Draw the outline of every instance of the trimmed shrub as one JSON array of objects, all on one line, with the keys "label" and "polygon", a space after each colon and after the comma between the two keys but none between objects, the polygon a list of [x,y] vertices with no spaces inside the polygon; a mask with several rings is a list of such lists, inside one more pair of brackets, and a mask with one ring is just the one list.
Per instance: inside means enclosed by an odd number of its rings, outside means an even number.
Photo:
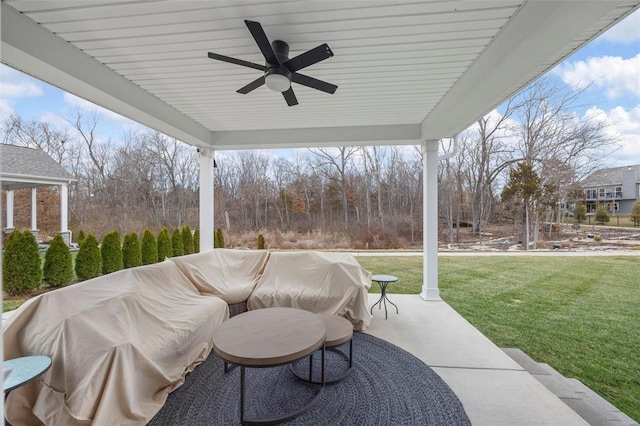
[{"label": "trimmed shrub", "polygon": [[77,241],[78,246],[80,246],[85,238],[85,235],[83,230],[80,230],[78,234]]},{"label": "trimmed shrub", "polygon": [[28,229],[23,232],[24,247],[23,258],[23,262],[25,265],[25,276],[24,278],[29,286],[35,290],[37,290],[42,285],[42,263],[39,251],[39,246],[35,237]]},{"label": "trimmed shrub", "polygon": [[200,251],[200,234],[199,229],[196,229],[194,232],[193,236],[194,250],[195,253],[199,253]]},{"label": "trimmed shrub", "polygon": [[28,292],[22,277],[23,268],[21,256],[22,250],[22,232],[15,228],[6,238],[4,242],[4,251],[2,254],[3,290],[10,295],[15,295]]},{"label": "trimmed shrub", "polygon": [[172,246],[172,242],[167,229],[163,228],[159,233],[157,242],[158,250],[158,262],[162,262],[167,258],[172,257],[173,253]]},{"label": "trimmed shrub", "polygon": [[194,253],[194,245],[193,236],[190,229],[188,225],[184,227],[183,227],[181,235],[182,235],[182,239],[184,252],[185,255],[192,254]]},{"label": "trimmed shrub", "polygon": [[4,245],[4,251],[2,260],[3,274],[3,290],[10,295],[16,295],[25,294],[38,289],[42,281],[42,275],[41,262],[37,243],[34,236],[27,230],[23,232],[16,229],[9,234]]},{"label": "trimmed shrub", "polygon": [[141,248],[137,233],[133,232],[125,235],[122,249],[123,259],[123,266],[125,269],[134,267],[142,265]]},{"label": "trimmed shrub", "polygon": [[586,215],[586,207],[584,204],[580,203],[575,206],[574,210],[574,214],[576,222],[579,223],[586,221],[587,216]]},{"label": "trimmed shrub", "polygon": [[158,246],[155,237],[152,232],[148,229],[146,229],[143,234],[141,246],[141,260],[143,265],[153,264],[158,262]]},{"label": "trimmed shrub", "polygon": [[184,255],[184,247],[182,239],[182,235],[180,229],[176,228],[173,231],[171,240],[172,248],[172,255],[175,257]]},{"label": "trimmed shrub", "polygon": [[225,248],[225,243],[223,234],[221,229],[217,227],[214,238],[214,247],[217,248]]},{"label": "trimmed shrub", "polygon": [[258,235],[257,244],[257,248],[260,249],[265,249],[265,239],[263,235],[261,234]]},{"label": "trimmed shrub", "polygon": [[70,283],[73,278],[73,266],[72,257],[69,248],[60,234],[57,234],[52,241],[46,252],[43,270],[43,278],[45,283],[54,287],[61,287]]},{"label": "trimmed shrub", "polygon": [[102,258],[100,250],[98,246],[98,242],[93,234],[88,234],[83,240],[75,260],[75,268],[76,276],[81,280],[87,280],[99,276],[102,270]]},{"label": "trimmed shrub", "polygon": [[631,219],[633,220],[634,226],[639,226],[640,224],[640,201],[636,201],[633,206],[631,214]]},{"label": "trimmed shrub", "polygon": [[597,208],[595,218],[596,222],[602,224],[609,222],[610,218],[606,208],[603,204]]},{"label": "trimmed shrub", "polygon": [[101,247],[102,263],[102,274],[108,274],[123,269],[123,256],[120,236],[118,231],[113,231],[104,235]]}]

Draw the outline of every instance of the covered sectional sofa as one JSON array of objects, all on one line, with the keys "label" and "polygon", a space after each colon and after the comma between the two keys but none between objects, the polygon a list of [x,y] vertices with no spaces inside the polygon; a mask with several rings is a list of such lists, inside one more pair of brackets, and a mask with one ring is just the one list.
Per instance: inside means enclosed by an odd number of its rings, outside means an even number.
[{"label": "covered sectional sofa", "polygon": [[5,360],[30,355],[49,355],[53,365],[41,378],[11,392],[4,405],[7,418],[13,425],[144,425],[160,410],[170,392],[182,385],[187,374],[206,359],[212,348],[213,330],[229,317],[229,312],[273,306],[288,306],[341,315],[352,321],[355,329],[365,329],[371,320],[366,303],[366,294],[371,282],[369,273],[360,267],[352,256],[344,254],[296,253],[270,253],[265,251],[216,249],[208,252],[174,258],[156,264],[119,271],[38,296],[26,302],[3,326]]}]

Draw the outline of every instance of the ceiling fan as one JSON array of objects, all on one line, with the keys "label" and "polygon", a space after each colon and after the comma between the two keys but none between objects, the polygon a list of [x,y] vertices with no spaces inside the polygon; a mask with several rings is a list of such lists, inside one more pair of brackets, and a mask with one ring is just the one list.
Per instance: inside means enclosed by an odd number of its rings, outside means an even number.
[{"label": "ceiling fan", "polygon": [[208,52],[209,58],[264,71],[264,75],[236,91],[242,94],[247,94],[265,84],[269,89],[282,93],[288,105],[293,106],[299,104],[291,86],[291,81],[330,94],[334,94],[338,86],[298,73],[297,71],[333,56],[333,52],[326,43],[292,58],[288,58],[289,46],[285,41],[275,40],[270,43],[260,23],[246,20],[244,21],[265,58],[265,65],[259,64]]}]

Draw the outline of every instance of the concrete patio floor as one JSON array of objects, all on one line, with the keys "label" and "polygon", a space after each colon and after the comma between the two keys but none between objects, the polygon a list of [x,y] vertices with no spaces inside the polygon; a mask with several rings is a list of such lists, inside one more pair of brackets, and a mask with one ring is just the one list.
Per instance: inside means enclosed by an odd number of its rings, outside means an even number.
[{"label": "concrete patio floor", "polygon": [[[582,418],[523,368],[470,324],[445,302],[425,301],[418,295],[391,294],[388,298],[399,306],[399,315],[390,304],[386,321],[383,308],[374,307],[372,323],[366,332],[401,347],[426,363],[445,380],[461,401],[469,418],[474,426],[517,425],[589,425]],[[369,306],[378,300],[380,294],[369,294]]]}]

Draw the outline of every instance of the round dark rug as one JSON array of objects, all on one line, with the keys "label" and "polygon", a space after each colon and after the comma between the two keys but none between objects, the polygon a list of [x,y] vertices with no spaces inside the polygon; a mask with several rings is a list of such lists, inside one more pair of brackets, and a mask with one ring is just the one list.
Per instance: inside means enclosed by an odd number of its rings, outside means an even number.
[{"label": "round dark rug", "polygon": [[[308,411],[285,424],[296,425],[471,425],[462,404],[444,381],[424,363],[409,353],[385,341],[362,332],[353,332],[353,368],[351,374],[341,382],[326,387],[315,405]],[[212,352],[206,361],[187,376],[184,385],[169,395],[166,403],[149,424],[153,426],[168,425],[240,425],[240,369],[236,368],[224,375],[223,361]],[[295,378],[288,365],[273,368],[247,369],[246,412],[248,418],[262,418],[279,416],[295,410],[310,401],[318,391],[318,386],[306,384]],[[346,368],[345,359],[327,350],[327,379]],[[296,366],[297,370],[305,371],[307,360]],[[320,365],[317,355],[314,359],[314,367]],[[348,344],[340,348],[348,352]]]}]

